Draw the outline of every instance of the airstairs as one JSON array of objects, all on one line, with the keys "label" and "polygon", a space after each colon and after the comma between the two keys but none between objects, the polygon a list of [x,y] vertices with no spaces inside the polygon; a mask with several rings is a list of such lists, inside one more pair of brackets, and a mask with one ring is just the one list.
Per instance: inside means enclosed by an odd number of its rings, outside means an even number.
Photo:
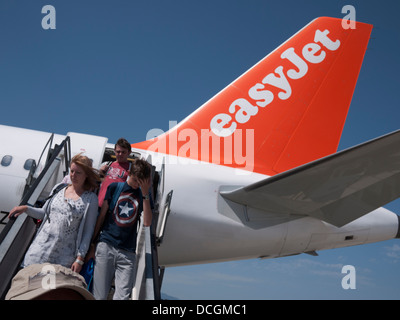
[{"label": "airstairs", "polygon": [[[71,157],[71,141],[69,135],[59,145],[55,145],[52,149],[54,135],[52,135],[46,145],[38,162],[39,164],[42,157],[46,156],[46,161],[43,170],[38,174],[38,164],[34,162],[29,172],[25,189],[20,205],[36,205],[47,198],[51,189],[68,173]],[[132,300],[157,300],[161,299],[160,291],[164,268],[159,268],[158,261],[157,248],[160,243],[159,238],[156,238],[158,214],[156,205],[156,209],[153,213],[153,223],[151,227],[145,227],[140,222],[140,228],[138,232],[137,247],[137,258],[136,279],[135,286],[132,293]],[[11,284],[11,280],[18,271],[23,258],[33,239],[37,229],[36,221],[24,213],[19,216],[15,219],[10,219],[6,224],[0,234],[0,300],[4,299]],[[7,218],[4,217],[0,223],[4,223]],[[155,189],[152,194],[157,194]],[[163,212],[162,216],[167,213]]]}]

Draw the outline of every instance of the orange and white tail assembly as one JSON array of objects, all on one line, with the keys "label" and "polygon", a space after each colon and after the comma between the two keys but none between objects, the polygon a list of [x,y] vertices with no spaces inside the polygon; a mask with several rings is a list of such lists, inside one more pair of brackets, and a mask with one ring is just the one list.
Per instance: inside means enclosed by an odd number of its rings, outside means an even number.
[{"label": "orange and white tail assembly", "polygon": [[336,152],[355,86],[372,29],[372,25],[356,23],[355,29],[343,29],[341,19],[324,17],[314,20],[176,126],[157,138],[132,145],[133,148],[148,150],[238,168],[271,176]]}]

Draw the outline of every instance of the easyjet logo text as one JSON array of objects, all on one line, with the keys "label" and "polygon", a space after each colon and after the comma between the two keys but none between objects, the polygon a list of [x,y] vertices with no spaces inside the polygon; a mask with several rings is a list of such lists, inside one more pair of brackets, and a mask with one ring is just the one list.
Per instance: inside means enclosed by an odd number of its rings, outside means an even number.
[{"label": "easyjet logo text", "polygon": [[314,42],[306,44],[301,51],[301,56],[295,52],[293,47],[287,49],[281,54],[281,58],[289,60],[298,70],[294,69],[290,69],[285,73],[283,66],[278,66],[273,73],[269,73],[260,83],[257,83],[249,89],[248,94],[249,98],[255,101],[255,105],[245,98],[239,98],[232,102],[228,109],[228,113],[220,113],[213,117],[210,123],[210,128],[215,135],[222,137],[227,137],[233,134],[237,128],[239,124],[247,123],[252,117],[257,115],[260,108],[264,108],[273,102],[275,97],[272,91],[268,90],[268,86],[276,87],[281,90],[277,95],[280,100],[286,100],[290,98],[292,94],[292,90],[289,79],[296,80],[303,78],[308,72],[308,62],[312,64],[320,64],[326,57],[326,49],[333,51],[337,50],[340,46],[340,40],[333,40],[328,37],[329,30],[320,31],[316,30],[314,38]]}]

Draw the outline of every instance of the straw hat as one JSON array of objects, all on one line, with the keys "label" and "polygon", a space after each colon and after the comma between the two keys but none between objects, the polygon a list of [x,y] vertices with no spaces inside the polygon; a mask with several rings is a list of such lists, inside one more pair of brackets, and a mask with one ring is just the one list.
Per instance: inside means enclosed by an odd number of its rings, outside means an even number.
[{"label": "straw hat", "polygon": [[18,272],[12,281],[11,287],[5,298],[7,300],[30,300],[37,299],[60,300],[73,300],[77,299],[90,300],[94,300],[93,295],[86,289],[87,287],[84,278],[79,274],[63,266],[46,263],[44,264],[36,264],[30,265]]}]

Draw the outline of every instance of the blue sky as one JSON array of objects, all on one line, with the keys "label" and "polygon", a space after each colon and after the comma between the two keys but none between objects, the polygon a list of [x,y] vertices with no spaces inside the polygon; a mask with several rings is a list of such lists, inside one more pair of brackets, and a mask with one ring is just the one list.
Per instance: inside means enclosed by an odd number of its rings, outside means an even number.
[{"label": "blue sky", "polygon": [[[342,7],[348,3],[355,7],[357,20],[373,24],[374,28],[347,119],[339,149],[343,149],[399,129],[399,93],[400,3],[394,0],[370,1],[334,1],[206,0],[198,1],[186,0],[116,1],[5,0],[0,2],[0,88],[1,124],[64,134],[71,131],[107,136],[112,143],[122,136],[133,142],[143,141],[148,131],[154,128],[168,129],[169,121],[180,121],[313,19],[320,16],[343,17]],[[162,292],[180,299],[400,299],[400,243],[394,240],[370,245],[320,252],[319,258],[303,255],[272,260],[253,260],[167,269]],[[341,286],[341,267],[346,264],[355,265],[357,273],[357,290],[343,290]],[[56,30],[43,30],[41,8],[49,4],[56,8]],[[386,207],[400,214],[400,200]]]}]

